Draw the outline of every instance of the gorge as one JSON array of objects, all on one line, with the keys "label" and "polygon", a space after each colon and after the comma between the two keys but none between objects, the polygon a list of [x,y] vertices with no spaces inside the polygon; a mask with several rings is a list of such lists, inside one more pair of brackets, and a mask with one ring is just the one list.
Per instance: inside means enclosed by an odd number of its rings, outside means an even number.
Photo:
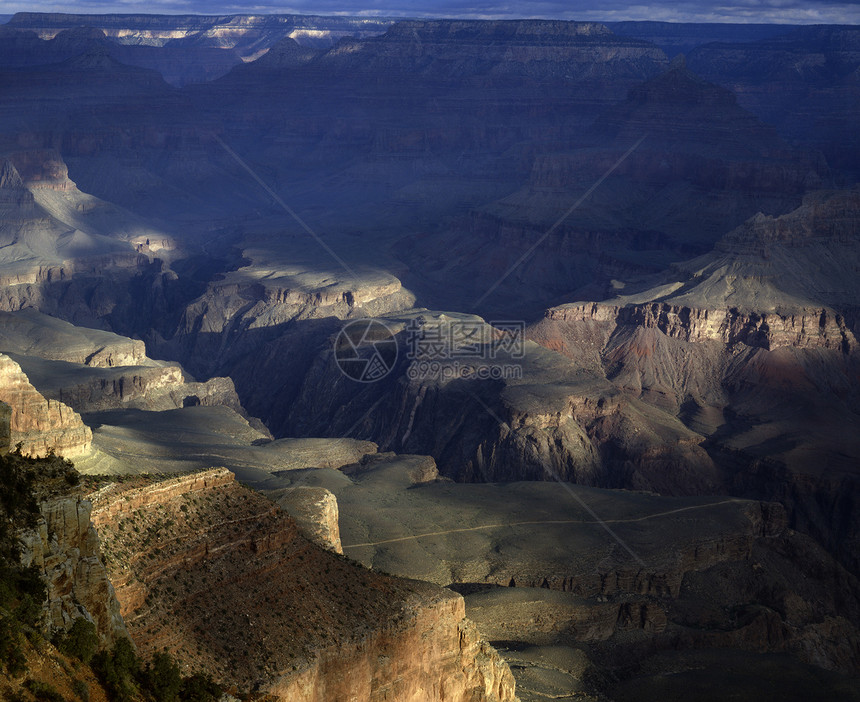
[{"label": "gorge", "polygon": [[[73,681],[85,681],[95,701],[116,699],[100,665],[128,637],[145,671],[165,650],[186,680],[201,671],[233,698],[348,702],[535,702],[539,700],[798,699],[855,700],[860,665],[860,345],[859,27],[852,25],[785,26],[256,15],[84,15],[26,12],[0,26],[0,439],[8,481],[26,480],[37,506],[25,515],[3,503],[21,547],[12,568],[35,566],[47,590],[31,635],[44,638],[44,656],[23,632],[18,640],[30,672],[17,675],[4,659],[0,695],[37,700],[26,680],[50,683],[49,660],[64,699],[77,699]],[[94,625],[100,652],[77,672],[65,650],[79,618]],[[132,700],[148,696],[142,671]]]}]

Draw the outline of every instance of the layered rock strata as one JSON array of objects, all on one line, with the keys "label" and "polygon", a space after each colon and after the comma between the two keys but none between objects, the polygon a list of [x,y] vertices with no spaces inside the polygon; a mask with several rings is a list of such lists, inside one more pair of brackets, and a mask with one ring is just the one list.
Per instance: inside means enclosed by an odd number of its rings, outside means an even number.
[{"label": "layered rock strata", "polygon": [[82,421],[80,415],[61,402],[46,399],[36,391],[18,364],[4,354],[0,354],[0,399],[11,408],[11,433],[10,440],[13,447],[21,443],[21,450],[25,455],[44,456],[51,452],[67,457],[75,457],[89,453],[93,433]]},{"label": "layered rock strata", "polygon": [[35,566],[39,571],[47,587],[47,599],[44,605],[46,623],[52,632],[68,630],[76,618],[83,617],[94,623],[102,645],[110,646],[120,637],[128,635],[113,588],[101,556],[99,537],[91,521],[92,503],[78,494],[50,497],[40,502],[40,516],[35,527],[23,530],[19,535],[21,546],[21,559],[24,566]]},{"label": "layered rock strata", "polygon": [[243,688],[253,685],[279,699],[334,702],[359,699],[377,702],[387,699],[445,702],[514,702],[514,682],[507,667],[464,618],[463,599],[447,590],[374,573],[313,545],[298,533],[295,523],[272,502],[236,483],[229,471],[218,469],[153,483],[145,479],[102,487],[93,496],[96,524],[110,533],[105,545],[108,567],[132,635],[143,653],[167,647],[182,663],[204,668],[223,681],[233,681]]}]

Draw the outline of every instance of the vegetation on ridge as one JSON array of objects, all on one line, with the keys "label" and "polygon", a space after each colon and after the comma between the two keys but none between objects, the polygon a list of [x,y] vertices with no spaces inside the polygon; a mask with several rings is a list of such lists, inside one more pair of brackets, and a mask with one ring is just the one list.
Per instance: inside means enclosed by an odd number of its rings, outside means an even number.
[{"label": "vegetation on ridge", "polygon": [[23,456],[19,447],[13,454],[0,454],[0,698],[21,702],[66,702],[105,699],[111,702],[213,702],[221,696],[221,690],[208,675],[199,672],[183,677],[178,665],[167,651],[157,652],[146,664],[138,657],[130,640],[122,637],[110,650],[99,650],[101,643],[94,624],[85,617],[77,618],[68,630],[59,632],[48,642],[43,620],[43,605],[49,594],[37,566],[24,567],[21,563],[20,530],[38,525],[40,500],[78,490],[80,477],[71,462],[52,454],[45,458]]}]

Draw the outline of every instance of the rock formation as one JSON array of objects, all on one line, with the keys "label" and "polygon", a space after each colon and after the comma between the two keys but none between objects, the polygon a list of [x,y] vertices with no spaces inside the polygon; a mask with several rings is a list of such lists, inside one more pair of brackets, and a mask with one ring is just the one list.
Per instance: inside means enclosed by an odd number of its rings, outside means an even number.
[{"label": "rock formation", "polygon": [[300,15],[241,15],[219,16],[191,15],[84,15],[23,12],[16,14],[3,29],[5,42],[16,42],[16,50],[1,58],[15,65],[34,65],[64,60],[81,52],[89,42],[97,42],[123,63],[158,70],[170,84],[179,86],[213,80],[228,72],[232,67],[276,49],[279,41],[294,39],[309,47],[328,48],[344,36],[363,37],[383,33],[392,20],[372,18],[329,17]]},{"label": "rock formation", "polygon": [[101,558],[99,537],[91,521],[92,503],[78,494],[49,497],[40,502],[41,517],[35,527],[26,529],[19,534],[22,563],[26,566],[36,566],[47,585],[47,600],[44,606],[46,622],[50,632],[68,630],[76,618],[83,617],[94,623],[102,645],[110,647],[119,637],[128,636],[112,584]]},{"label": "rock formation", "polygon": [[272,496],[280,507],[292,517],[303,534],[313,542],[337,553],[343,554],[339,528],[337,500],[333,493],[322,487],[300,486],[279,491],[276,499]]},{"label": "rock formation", "polygon": [[0,312],[0,352],[7,354],[21,366],[30,381],[45,398],[61,402],[82,413],[121,408],[137,408],[156,411],[191,406],[226,405],[244,415],[231,379],[215,377],[201,383],[192,380],[178,364],[155,361],[147,357],[144,342],[101,330],[78,327],[28,308],[14,312]]},{"label": "rock formation", "polygon": [[[838,551],[841,562],[853,570],[858,562],[853,535],[860,526],[852,515],[857,493],[856,458],[860,453],[853,427],[857,401],[849,379],[857,374],[856,291],[858,193],[854,190],[811,193],[796,211],[780,217],[755,216],[721,240],[713,253],[685,262],[618,298],[598,303],[571,303],[550,309],[527,335],[540,346],[525,343],[523,358],[472,361],[473,365],[516,366],[522,377],[507,378],[500,372],[493,381],[411,377],[407,360],[384,381],[357,389],[326,380],[338,377],[330,352],[322,351],[300,391],[288,424],[312,435],[352,431],[377,442],[382,450],[434,454],[443,475],[460,480],[564,479],[597,486],[654,490],[664,494],[708,494],[717,490],[781,501],[789,507],[792,525]],[[458,323],[459,317],[421,311],[428,329]],[[385,321],[399,334],[416,312],[388,316]]]},{"label": "rock formation", "polygon": [[[10,417],[35,452],[85,450],[89,435],[70,405],[93,424],[95,450],[75,458],[84,473],[180,473],[219,465],[282,500],[311,537],[383,569],[458,585],[497,613],[513,602],[509,621],[483,620],[508,647],[535,696],[612,695],[610,683],[589,687],[588,680],[631,679],[698,666],[690,647],[729,649],[840,670],[856,667],[858,540],[858,303],[857,294],[858,55],[856,27],[607,26],[592,22],[326,19],[285,17],[91,16],[21,14],[0,30],[0,311],[0,366],[13,376]],[[113,491],[145,504],[132,514],[108,513],[110,555],[145,651],[165,646],[223,678],[309,700],[341,696],[330,671],[348,660],[354,688],[372,698],[506,696],[506,673],[463,624],[456,597],[361,570],[299,537],[296,524],[232,483],[169,483],[147,503],[152,478],[137,477]],[[402,343],[418,319],[430,336],[465,323],[494,339],[493,320],[532,320],[521,354],[468,359],[435,375],[406,354],[378,383],[356,384],[340,372],[331,349],[345,321],[380,316]],[[570,525],[574,496],[594,499],[646,565],[591,525]],[[426,688],[430,666],[444,670],[456,689]],[[543,644],[567,648],[537,671]],[[434,632],[422,644],[409,621]],[[388,689],[369,667],[399,681]],[[533,496],[528,515],[510,516]]]},{"label": "rock formation", "polygon": [[42,314],[32,308],[26,308],[13,313],[0,312],[0,348],[1,352],[86,365],[92,367],[134,366],[143,364],[146,359],[145,343],[98,329],[83,329],[57,318]]},{"label": "rock formation", "polygon": [[[659,651],[712,647],[728,654],[732,650],[784,652],[806,663],[851,675],[860,663],[860,649],[854,643],[860,615],[855,579],[815,541],[788,528],[786,511],[778,504],[723,497],[669,498],[651,494],[609,491],[537,482],[455,485],[440,480],[416,485],[411,476],[416,457],[375,456],[340,471],[294,471],[277,476],[286,484],[326,487],[339,497],[344,553],[368,565],[404,576],[448,584],[466,596],[467,614],[479,618],[479,628],[506,649],[502,654],[514,666],[527,644],[588,652],[592,673],[626,676],[635,661]],[[551,687],[553,665],[554,655],[547,649],[524,669],[516,667],[525,698],[536,683]]]},{"label": "rock formation", "polygon": [[89,453],[93,433],[82,421],[79,415],[61,402],[46,399],[35,390],[18,364],[4,354],[0,354],[0,401],[5,402],[11,409],[11,445],[16,446],[20,443],[24,455],[44,456],[51,452],[70,458]]},{"label": "rock formation", "polygon": [[102,487],[93,494],[95,524],[106,532],[106,562],[131,633],[143,653],[167,647],[182,662],[205,668],[221,680],[237,682],[243,689],[252,684],[280,699],[334,702],[358,697],[374,702],[386,699],[468,702],[514,702],[514,681],[507,667],[466,620],[461,596],[423,583],[401,580],[369,571],[316,546],[300,536],[293,521],[273,503],[236,483],[229,471],[219,469],[162,481],[114,484]]}]

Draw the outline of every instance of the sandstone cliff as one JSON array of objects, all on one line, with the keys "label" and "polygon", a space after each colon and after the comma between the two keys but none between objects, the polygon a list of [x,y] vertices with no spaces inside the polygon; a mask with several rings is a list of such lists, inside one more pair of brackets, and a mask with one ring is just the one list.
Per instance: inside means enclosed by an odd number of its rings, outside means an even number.
[{"label": "sandstone cliff", "polygon": [[435,598],[424,595],[419,603],[410,603],[395,628],[382,627],[364,638],[358,646],[331,648],[323,652],[311,667],[276,683],[269,690],[280,699],[298,702],[338,702],[350,700],[377,702],[392,699],[404,702],[494,702],[498,700],[515,700],[513,678],[507,665],[493,648],[482,640],[474,624],[465,618],[465,609],[462,597],[440,590]]},{"label": "sandstone cliff", "polygon": [[85,454],[89,451],[92,439],[92,432],[82,421],[80,416],[61,402],[46,399],[37,392],[19,366],[6,355],[0,353],[0,399],[11,407],[11,445],[21,444],[24,455],[45,456],[51,451],[66,457],[73,457]]},{"label": "sandstone cliff", "polygon": [[284,511],[292,517],[305,536],[318,545],[338,553],[343,553],[339,529],[337,500],[334,494],[324,488],[308,486],[300,486],[279,491],[278,496],[270,495]]},{"label": "sandstone cliff", "polygon": [[21,558],[24,565],[38,568],[47,586],[47,600],[44,605],[46,623],[51,631],[68,630],[75,619],[82,616],[93,622],[103,645],[110,646],[120,637],[128,635],[112,585],[101,558],[99,537],[91,521],[92,503],[76,494],[48,497],[40,502],[40,519],[35,527],[26,529],[18,535],[22,546]]},{"label": "sandstone cliff", "polygon": [[210,670],[216,677],[245,687],[255,685],[280,699],[335,702],[357,699],[375,702],[387,699],[468,702],[513,702],[514,682],[507,667],[466,621],[461,597],[427,584],[380,575],[317,547],[299,535],[294,522],[272,502],[236,483],[229,471],[218,469],[153,483],[148,480],[104,486],[93,494],[95,524],[110,534],[105,541],[106,562],[131,633],[143,653],[167,647],[183,663]]}]

